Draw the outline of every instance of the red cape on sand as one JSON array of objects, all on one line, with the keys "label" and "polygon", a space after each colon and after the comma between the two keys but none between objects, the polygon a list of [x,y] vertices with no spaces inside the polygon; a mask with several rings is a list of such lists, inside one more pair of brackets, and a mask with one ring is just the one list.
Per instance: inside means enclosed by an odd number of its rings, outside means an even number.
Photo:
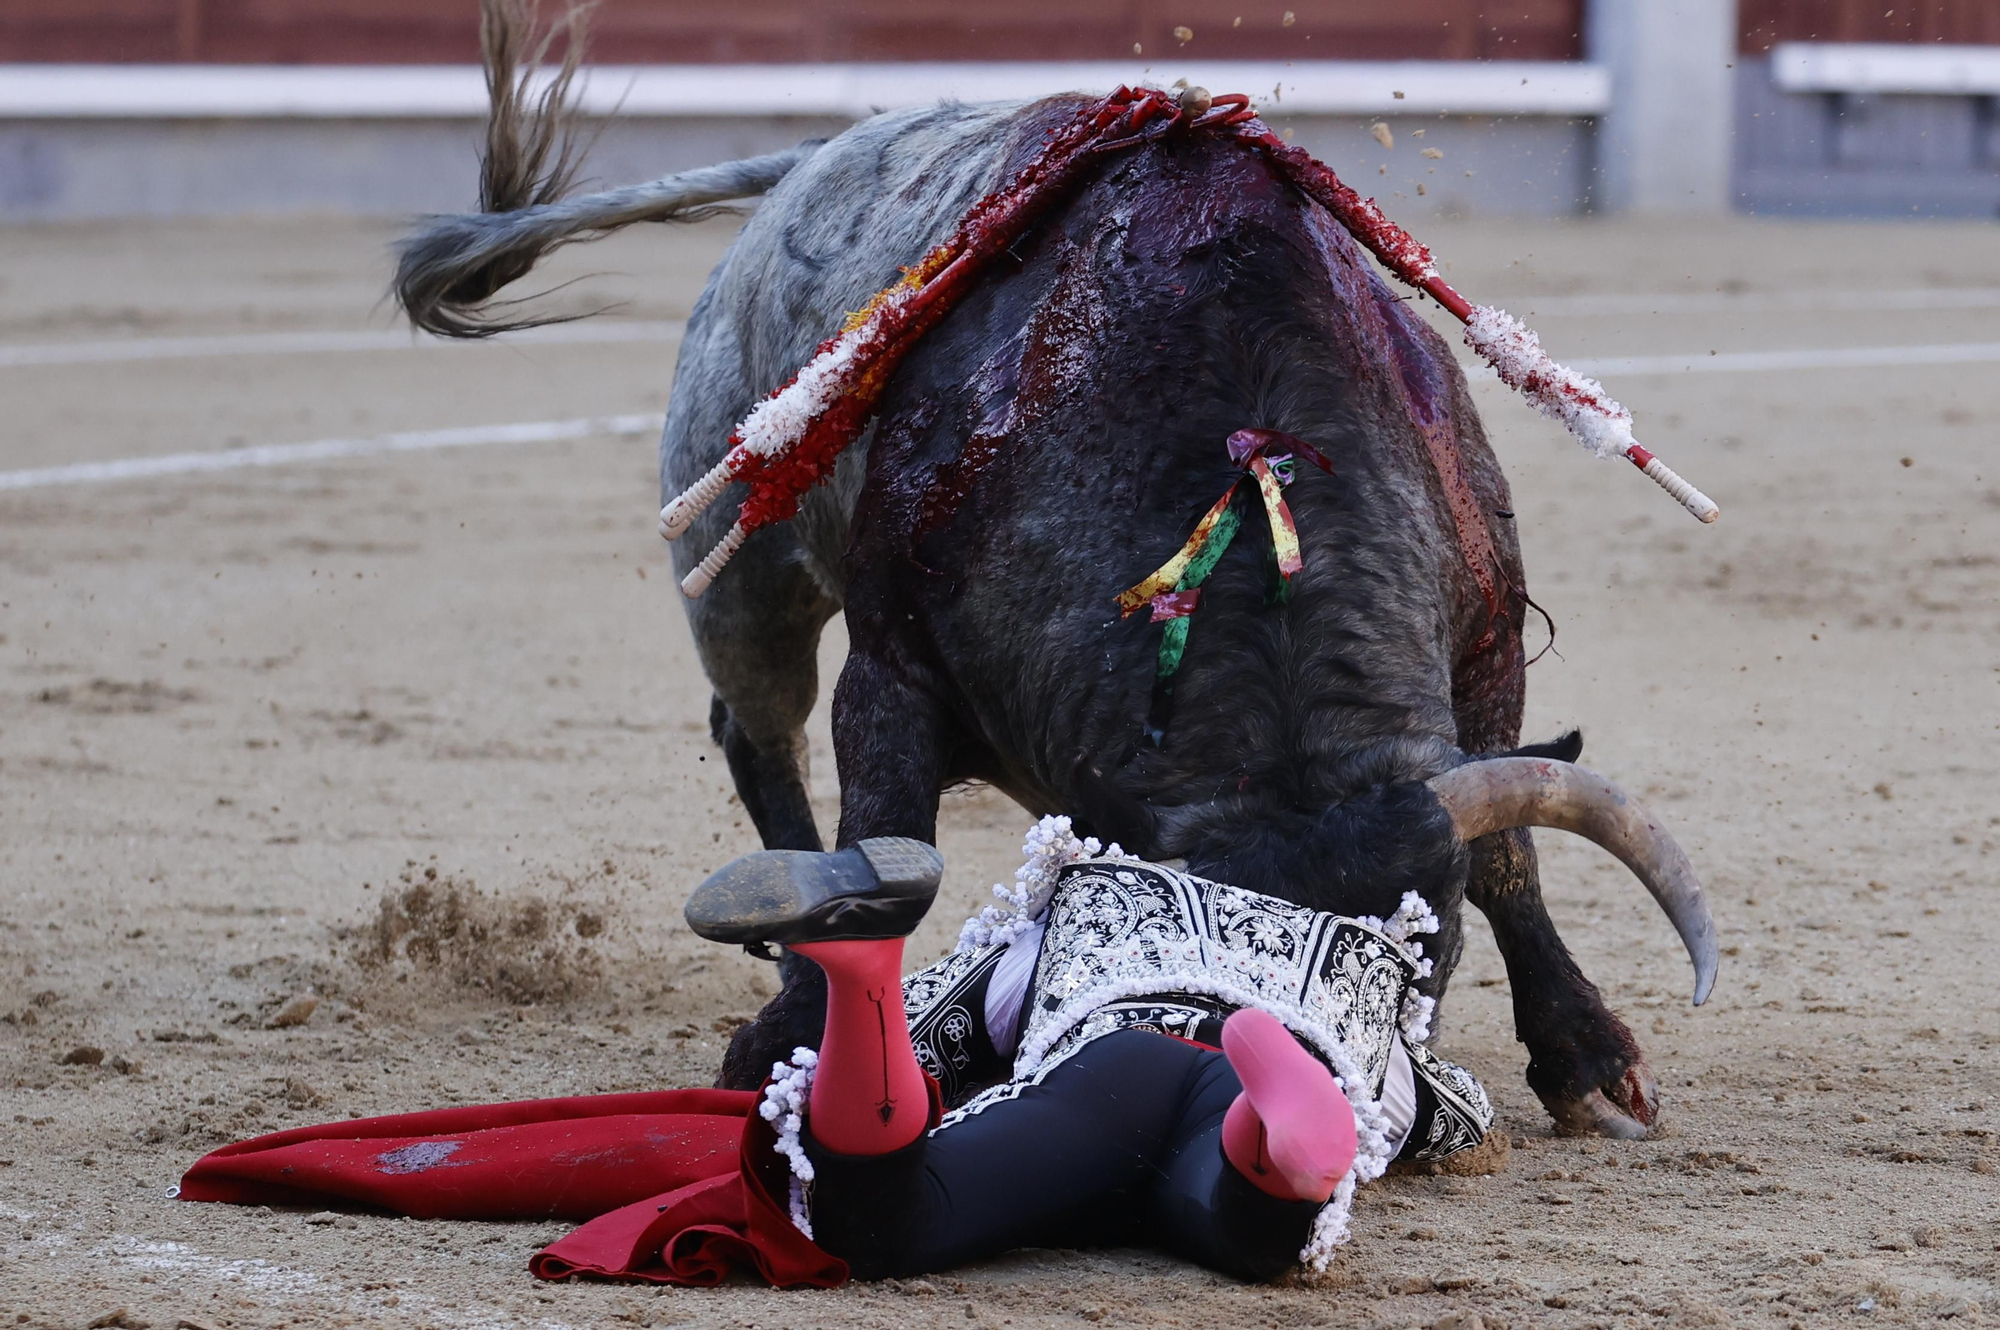
[{"label": "red cape on sand", "polygon": [[836,1287],[848,1278],[847,1264],[814,1245],[789,1220],[789,1165],[775,1152],[775,1129],[757,1113],[758,1092],[696,1089],[527,1101],[356,1120],[284,1131],[225,1146],[196,1161],[179,1184],[180,1200],[297,1206],[366,1206],[423,1219],[579,1219],[589,1221],[532,1257],[529,1270],[543,1280],[579,1275],[643,1282],[712,1286],[734,1271],[753,1272],[776,1287]]}]

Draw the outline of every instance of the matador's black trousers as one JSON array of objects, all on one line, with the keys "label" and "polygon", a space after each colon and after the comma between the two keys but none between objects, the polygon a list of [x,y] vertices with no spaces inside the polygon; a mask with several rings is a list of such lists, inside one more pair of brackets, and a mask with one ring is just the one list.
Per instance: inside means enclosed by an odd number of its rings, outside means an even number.
[{"label": "matador's black trousers", "polygon": [[1279,1200],[1253,1186],[1226,1161],[1221,1148],[1222,1118],[1242,1087],[1223,1054],[1161,1034],[1131,1029],[1097,1039],[1057,1066],[1042,1082],[1021,1085],[982,1109],[887,1156],[837,1156],[806,1140],[816,1171],[810,1206],[817,1244],[846,1261],[858,1279],[935,1272],[1020,1247],[1153,1246],[1246,1281],[1273,1279],[1293,1266],[1319,1208],[1314,1202]]}]

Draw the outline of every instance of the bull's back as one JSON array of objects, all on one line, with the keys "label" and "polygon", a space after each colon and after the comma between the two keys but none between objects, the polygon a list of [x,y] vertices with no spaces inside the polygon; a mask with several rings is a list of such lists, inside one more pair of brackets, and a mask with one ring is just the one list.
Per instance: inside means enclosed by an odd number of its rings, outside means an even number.
[{"label": "bull's back", "polygon": [[1279,429],[1312,441],[1332,458],[1332,478],[1305,467],[1287,497],[1305,548],[1306,568],[1280,589],[1258,505],[1242,502],[1243,532],[1206,583],[1175,685],[1174,724],[1181,743],[1307,769],[1382,736],[1453,737],[1449,679],[1465,580],[1424,450],[1420,415],[1453,425],[1463,384],[1442,344],[1392,299],[1352,241],[1244,146],[1206,136],[1127,152],[1020,244],[905,363],[885,400],[851,541],[849,614],[920,626],[1001,780],[1034,803],[1069,806],[1076,764],[1125,753],[1150,797],[1215,775],[1139,742],[1153,704],[1161,629],[1144,614],[1121,620],[1114,597],[1174,554],[1204,510],[1240,477],[1222,443],[1243,426]]}]

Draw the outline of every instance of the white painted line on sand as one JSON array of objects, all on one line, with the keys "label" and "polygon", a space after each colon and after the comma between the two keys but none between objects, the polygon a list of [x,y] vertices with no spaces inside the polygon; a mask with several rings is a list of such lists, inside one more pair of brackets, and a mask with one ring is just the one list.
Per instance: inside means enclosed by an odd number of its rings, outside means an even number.
[{"label": "white painted line on sand", "polygon": [[400,329],[255,333],[181,337],[116,339],[92,342],[0,345],[0,368],[108,363],[190,358],[452,349],[492,345],[583,345],[673,341],[685,332],[685,323],[678,321],[562,323],[481,340],[454,340],[421,335]]},{"label": "white painted line on sand", "polygon": [[[656,434],[663,426],[664,416],[655,413],[394,433],[375,436],[75,464],[0,473],[0,491],[276,465],[442,448],[538,443],[594,437]],[[1567,363],[1580,372],[1600,376],[1619,376],[1766,372],[2000,362],[2000,342],[1788,350],[1575,359]],[[1492,380],[1492,369],[1476,365],[1466,369],[1468,379]]]},{"label": "white painted line on sand", "polygon": [[1524,316],[1561,315],[1667,314],[1979,309],[2000,308],[2000,287],[1949,288],[1676,292],[1615,292],[1521,297],[1506,303]]},{"label": "white painted line on sand", "polygon": [[598,437],[658,434],[665,418],[657,413],[615,416],[430,430],[217,451],[184,453],[68,465],[0,473],[0,491],[125,480],[197,472],[207,472],[449,448],[542,443]]}]

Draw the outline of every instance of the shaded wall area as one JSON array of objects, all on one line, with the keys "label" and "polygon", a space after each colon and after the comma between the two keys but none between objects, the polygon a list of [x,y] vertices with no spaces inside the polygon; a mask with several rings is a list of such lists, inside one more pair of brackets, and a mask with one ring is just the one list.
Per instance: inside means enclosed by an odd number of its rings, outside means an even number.
[{"label": "shaded wall area", "polygon": [[1801,216],[1972,217],[2000,215],[2000,122],[1992,96],[1787,93],[1772,82],[1769,58],[1757,57],[1741,60],[1736,77],[1737,119],[1734,195],[1737,208],[1751,213]]},{"label": "shaded wall area", "polygon": [[1906,217],[2000,215],[2000,99],[1990,95],[1904,94],[1869,91],[1785,91],[1773,79],[1771,50],[1785,42],[1902,44],[1917,50],[1941,46],[2000,46],[2000,0],[1739,0],[1739,57],[1735,78],[1737,132],[1733,184],[1734,205],[1745,211],[1768,214]]},{"label": "shaded wall area", "polygon": [[[85,217],[287,214],[316,211],[389,216],[475,207],[480,126],[465,120],[241,120],[121,120],[0,123],[0,220],[30,221]],[[1501,215],[1572,215],[1590,195],[1591,129],[1588,119],[1555,117],[1435,116],[1388,117],[1397,147],[1385,150],[1369,130],[1376,117],[1274,115],[1270,119],[1402,220]],[[807,137],[832,137],[848,125],[844,120],[775,116],[613,120],[593,145],[585,175],[600,185],[621,184],[786,147]]]}]

